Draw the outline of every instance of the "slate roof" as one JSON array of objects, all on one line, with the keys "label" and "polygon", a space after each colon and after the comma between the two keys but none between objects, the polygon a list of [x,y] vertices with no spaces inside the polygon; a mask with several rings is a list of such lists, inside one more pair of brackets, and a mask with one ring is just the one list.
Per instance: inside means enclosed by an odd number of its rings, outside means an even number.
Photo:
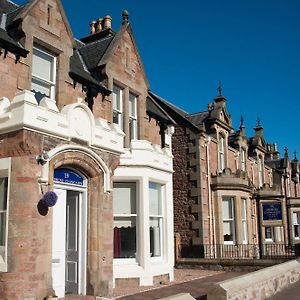
[{"label": "slate roof", "polygon": [[6,0],[0,0],[0,25],[1,23],[0,30],[0,47],[17,55],[19,55],[23,57],[27,57],[28,52],[20,43],[12,38],[9,34],[6,29],[9,22],[9,17],[21,8],[22,8],[10,1]]},{"label": "slate roof", "polygon": [[85,45],[78,48],[79,51],[83,58],[86,65],[89,70],[91,70],[97,67],[99,62],[105,53],[107,49],[114,37],[113,36],[109,36],[102,39],[86,44]]},{"label": "slate roof", "polygon": [[190,123],[191,121],[194,125],[198,126],[203,124],[207,120],[209,116],[209,112],[207,111],[203,112],[200,112],[191,114],[186,117],[190,120]]},{"label": "slate roof", "polygon": [[146,100],[146,111],[149,116],[159,121],[165,122],[168,124],[173,125],[177,123],[171,118],[171,117],[157,102],[154,98],[149,95],[148,96]]}]

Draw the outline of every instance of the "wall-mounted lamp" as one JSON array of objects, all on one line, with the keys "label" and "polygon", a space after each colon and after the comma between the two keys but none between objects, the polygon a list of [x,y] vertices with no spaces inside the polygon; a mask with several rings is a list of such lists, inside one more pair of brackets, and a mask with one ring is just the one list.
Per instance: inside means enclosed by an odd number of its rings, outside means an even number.
[{"label": "wall-mounted lamp", "polygon": [[40,153],[40,155],[36,156],[36,160],[38,164],[43,165],[49,160],[49,156],[47,152],[45,151],[43,151],[41,155]]}]

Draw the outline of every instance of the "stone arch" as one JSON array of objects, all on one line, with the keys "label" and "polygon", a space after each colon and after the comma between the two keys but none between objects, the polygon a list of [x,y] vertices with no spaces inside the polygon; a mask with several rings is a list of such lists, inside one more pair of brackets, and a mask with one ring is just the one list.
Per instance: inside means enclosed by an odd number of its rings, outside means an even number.
[{"label": "stone arch", "polygon": [[98,174],[103,173],[103,184],[104,192],[108,192],[111,191],[110,174],[110,170],[102,159],[96,153],[91,150],[81,146],[75,145],[63,145],[53,149],[48,152],[49,160],[43,167],[42,172],[42,177],[40,180],[41,183],[47,183],[51,185],[53,184],[53,173],[54,169],[59,167],[63,165],[76,167],[88,177],[92,178]]}]

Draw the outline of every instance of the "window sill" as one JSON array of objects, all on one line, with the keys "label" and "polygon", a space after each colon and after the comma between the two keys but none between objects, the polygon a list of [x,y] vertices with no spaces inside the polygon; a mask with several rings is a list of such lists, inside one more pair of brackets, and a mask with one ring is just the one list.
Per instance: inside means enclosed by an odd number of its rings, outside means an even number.
[{"label": "window sill", "polygon": [[118,258],[114,258],[113,261],[113,265],[126,265],[137,266],[139,265],[136,259],[128,258],[129,259],[123,258],[125,259]]}]

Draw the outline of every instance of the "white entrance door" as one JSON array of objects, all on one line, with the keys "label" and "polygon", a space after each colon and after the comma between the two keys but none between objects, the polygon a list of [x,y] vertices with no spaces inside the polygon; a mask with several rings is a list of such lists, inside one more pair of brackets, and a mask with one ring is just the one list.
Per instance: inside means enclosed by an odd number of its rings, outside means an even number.
[{"label": "white entrance door", "polygon": [[83,191],[69,190],[67,185],[65,190],[63,185],[62,188],[58,188],[54,189],[58,196],[57,202],[53,209],[52,262],[52,270],[53,288],[58,297],[64,297],[65,293],[70,294],[85,294],[85,267],[86,261],[85,256],[86,246],[86,233],[86,209],[82,199],[85,194]]},{"label": "white entrance door", "polygon": [[53,206],[53,214],[52,251],[52,272],[53,288],[56,294],[59,298],[64,297],[65,293],[65,244],[66,237],[65,239],[66,232],[65,228],[66,222],[66,199],[67,191],[62,189],[54,189],[55,192],[58,196],[57,204]]}]

